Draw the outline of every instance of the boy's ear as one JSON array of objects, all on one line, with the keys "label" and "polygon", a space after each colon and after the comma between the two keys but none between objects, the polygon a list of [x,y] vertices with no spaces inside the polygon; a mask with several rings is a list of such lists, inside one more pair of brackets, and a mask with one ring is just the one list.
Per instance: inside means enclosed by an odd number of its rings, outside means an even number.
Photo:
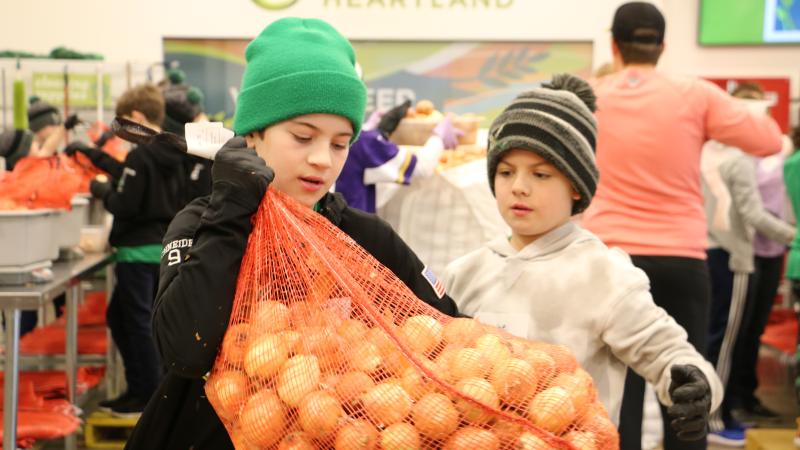
[{"label": "boy's ear", "polygon": [[579,192],[576,191],[578,190],[573,189],[572,198],[573,200],[577,201],[581,199],[581,196]]},{"label": "boy's ear", "polygon": [[259,130],[248,133],[244,136],[248,148],[252,148],[255,149],[258,141],[264,139],[265,130]]},{"label": "boy's ear", "polygon": [[147,123],[147,119],[145,115],[139,111],[135,110],[131,110],[130,116],[133,120],[134,121],[140,124],[142,124]]},{"label": "boy's ear", "polygon": [[258,137],[259,133],[255,132],[250,132],[245,135],[245,140],[248,148],[252,148],[255,149],[256,147],[257,140],[255,139]]}]

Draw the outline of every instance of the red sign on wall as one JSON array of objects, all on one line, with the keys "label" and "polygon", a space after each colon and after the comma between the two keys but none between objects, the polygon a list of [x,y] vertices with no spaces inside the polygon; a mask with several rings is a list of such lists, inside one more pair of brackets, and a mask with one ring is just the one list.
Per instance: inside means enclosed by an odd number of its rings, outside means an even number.
[{"label": "red sign on wall", "polygon": [[764,89],[766,100],[773,100],[773,105],[770,109],[770,113],[777,122],[784,133],[788,133],[790,124],[790,116],[789,112],[790,102],[790,78],[706,78],[710,81],[718,85],[731,94],[738,84],[744,82],[757,83]]}]

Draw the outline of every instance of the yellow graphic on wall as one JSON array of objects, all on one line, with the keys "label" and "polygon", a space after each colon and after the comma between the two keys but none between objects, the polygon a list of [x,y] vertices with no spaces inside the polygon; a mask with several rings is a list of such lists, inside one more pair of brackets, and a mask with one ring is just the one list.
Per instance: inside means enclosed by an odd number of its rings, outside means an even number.
[{"label": "yellow graphic on wall", "polygon": [[278,10],[285,9],[293,5],[298,0],[252,0],[255,4],[265,9],[272,10]]}]

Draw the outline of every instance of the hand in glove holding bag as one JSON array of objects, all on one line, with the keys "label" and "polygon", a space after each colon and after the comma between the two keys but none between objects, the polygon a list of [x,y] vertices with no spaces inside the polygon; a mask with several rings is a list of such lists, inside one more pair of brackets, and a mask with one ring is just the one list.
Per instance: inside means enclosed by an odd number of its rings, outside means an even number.
[{"label": "hand in glove holding bag", "polygon": [[77,125],[82,122],[80,118],[79,118],[77,114],[72,114],[68,116],[63,125],[66,130],[71,130]]},{"label": "hand in glove holding bag", "polygon": [[458,138],[465,134],[462,130],[455,128],[450,117],[447,116],[435,127],[432,133],[434,136],[438,136],[442,140],[445,149],[455,149],[458,144]]},{"label": "hand in glove holding bag", "polygon": [[74,156],[78,152],[82,153],[86,155],[91,158],[94,153],[98,151],[97,149],[90,145],[84,142],[80,141],[72,141],[65,147],[64,152],[67,156]]},{"label": "hand in glove holding bag", "polygon": [[671,425],[677,433],[679,439],[688,441],[702,439],[707,433],[707,427],[711,404],[711,388],[706,377],[698,367],[691,365],[675,365],[670,368],[672,380],[669,389],[669,394],[674,404],[668,408],[668,414],[671,419]]},{"label": "hand in glove holding bag", "polygon": [[212,177],[213,181],[212,196],[223,195],[238,199],[240,204],[245,201],[247,206],[252,208],[253,213],[257,209],[269,185],[274,180],[274,171],[266,165],[265,161],[257,155],[254,149],[248,148],[244,137],[233,137],[216,154],[212,168]]},{"label": "hand in glove holding bag", "polygon": [[377,128],[386,139],[396,130],[400,122],[406,115],[411,105],[411,100],[406,100],[405,102],[387,111],[381,118]]},{"label": "hand in glove holding bag", "polygon": [[90,191],[93,197],[104,200],[113,189],[111,184],[107,176],[101,174],[97,176],[91,181],[90,186]]}]

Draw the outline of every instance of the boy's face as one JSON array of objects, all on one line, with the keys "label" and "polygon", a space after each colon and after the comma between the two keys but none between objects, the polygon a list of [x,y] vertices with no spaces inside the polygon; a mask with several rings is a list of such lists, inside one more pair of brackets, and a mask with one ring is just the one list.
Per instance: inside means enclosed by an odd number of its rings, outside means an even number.
[{"label": "boy's face", "polygon": [[570,218],[574,200],[579,199],[579,195],[573,188],[567,177],[554,166],[538,155],[528,150],[512,149],[506,153],[498,164],[494,180],[495,195],[499,211],[512,231],[511,243],[515,248],[520,249],[552,230],[566,223]]},{"label": "boy's face", "polygon": [[35,139],[42,143],[54,132],[57,130],[60,125],[48,125],[35,132]]},{"label": "boy's face", "polygon": [[293,118],[268,127],[261,133],[251,133],[246,137],[249,147],[253,147],[257,152],[276,173],[271,186],[299,201],[310,208],[325,195],[340,174],[349,153],[349,142],[353,135],[352,124],[342,116],[327,114],[311,114]]}]

